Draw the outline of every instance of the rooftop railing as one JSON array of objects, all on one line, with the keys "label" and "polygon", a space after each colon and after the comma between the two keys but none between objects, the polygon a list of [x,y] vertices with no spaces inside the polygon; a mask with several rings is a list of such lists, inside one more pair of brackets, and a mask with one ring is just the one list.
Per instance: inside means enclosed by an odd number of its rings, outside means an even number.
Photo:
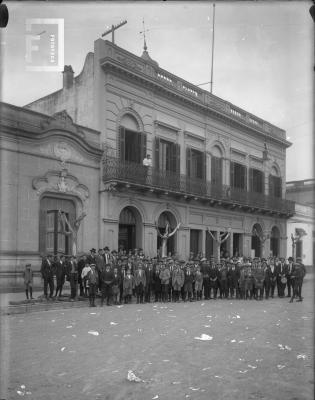
[{"label": "rooftop railing", "polygon": [[170,194],[172,193],[203,200],[219,202],[223,202],[232,206],[236,206],[260,209],[285,214],[294,214],[295,202],[266,195],[262,193],[251,192],[241,189],[231,187],[227,185],[216,185],[208,181],[197,178],[191,178],[186,175],[175,173],[171,171],[165,171],[151,167],[149,168],[137,163],[122,161],[119,158],[107,157],[103,160],[103,182],[106,183],[115,181],[128,185],[132,184],[150,190],[158,190]]}]

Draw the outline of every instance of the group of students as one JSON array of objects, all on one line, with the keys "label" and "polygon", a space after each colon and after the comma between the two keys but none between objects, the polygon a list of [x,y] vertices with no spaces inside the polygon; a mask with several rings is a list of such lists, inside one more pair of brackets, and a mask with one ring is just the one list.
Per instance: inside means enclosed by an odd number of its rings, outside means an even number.
[{"label": "group of students", "polygon": [[[299,257],[294,263],[293,257],[289,257],[286,263],[284,258],[252,259],[240,257],[224,259],[219,262],[200,256],[196,259],[191,258],[187,261],[179,260],[174,257],[154,258],[150,259],[146,257],[141,249],[136,249],[127,253],[123,250],[110,252],[109,247],[97,251],[93,247],[88,254],[83,254],[77,259],[74,255],[67,259],[62,255],[53,259],[53,255],[47,255],[42,262],[41,271],[44,282],[44,294],[46,298],[56,297],[60,298],[65,280],[70,282],[71,293],[70,297],[73,302],[79,296],[89,298],[91,308],[95,305],[95,299],[98,294],[101,299],[100,303],[102,306],[106,300],[106,305],[131,303],[134,296],[137,303],[150,302],[168,302],[191,301],[232,298],[248,300],[254,299],[259,300],[273,298],[277,288],[277,295],[281,298],[285,296],[290,297],[290,303],[295,298],[302,302],[302,285],[306,270]],[[56,279],[56,291],[54,297],[54,275]],[[48,285],[51,293],[48,297]]]}]

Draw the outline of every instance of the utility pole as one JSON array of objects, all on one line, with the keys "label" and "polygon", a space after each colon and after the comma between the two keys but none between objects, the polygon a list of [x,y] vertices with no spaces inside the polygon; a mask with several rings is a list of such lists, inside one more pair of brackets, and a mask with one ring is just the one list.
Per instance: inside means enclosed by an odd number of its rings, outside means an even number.
[{"label": "utility pole", "polygon": [[112,25],[111,29],[108,30],[101,35],[103,37],[110,33],[112,33],[112,41],[113,45],[115,43],[114,38],[114,34],[115,30],[116,30],[127,23],[127,20],[125,20],[116,25]]},{"label": "utility pole", "polygon": [[213,16],[212,33],[212,49],[211,66],[211,71],[210,88],[210,92],[212,95],[213,87],[213,72],[214,54],[214,48],[215,30],[215,2],[213,5]]}]

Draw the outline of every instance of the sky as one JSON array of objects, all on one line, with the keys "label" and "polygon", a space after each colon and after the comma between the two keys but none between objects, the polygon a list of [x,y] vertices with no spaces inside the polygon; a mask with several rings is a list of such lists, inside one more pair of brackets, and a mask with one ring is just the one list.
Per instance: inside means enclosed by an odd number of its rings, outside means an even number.
[{"label": "sky", "polygon": [[[309,12],[312,1],[223,1],[216,1],[213,82],[213,94],[222,98],[285,130],[288,140],[293,144],[287,151],[287,162],[286,181],[314,178],[313,165],[313,108],[314,24]],[[115,44],[139,56],[143,50],[142,21],[145,21],[146,37],[149,55],[164,69],[196,85],[210,81],[211,63],[213,2],[204,1],[186,2],[177,1],[145,2],[118,1],[114,2],[45,2],[7,2],[10,17],[8,27],[0,30],[1,101],[21,106],[62,87],[62,72],[35,72],[26,70],[26,20],[32,18],[64,18],[64,64],[71,64],[76,75],[80,73],[87,53],[93,50],[95,40],[112,25],[127,19],[127,24],[115,31]],[[210,91],[210,84],[199,86]],[[111,41],[111,34],[105,38]]]}]

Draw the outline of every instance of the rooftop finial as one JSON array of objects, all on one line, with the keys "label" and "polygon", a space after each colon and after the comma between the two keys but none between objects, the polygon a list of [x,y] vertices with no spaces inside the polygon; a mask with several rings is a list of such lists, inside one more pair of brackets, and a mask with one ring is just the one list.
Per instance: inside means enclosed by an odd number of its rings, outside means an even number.
[{"label": "rooftop finial", "polygon": [[143,51],[147,51],[147,47],[145,33],[146,32],[150,30],[146,29],[145,30],[144,17],[142,22],[143,26],[143,31],[140,31],[140,34],[143,34],[144,46],[143,48],[145,50]]}]

